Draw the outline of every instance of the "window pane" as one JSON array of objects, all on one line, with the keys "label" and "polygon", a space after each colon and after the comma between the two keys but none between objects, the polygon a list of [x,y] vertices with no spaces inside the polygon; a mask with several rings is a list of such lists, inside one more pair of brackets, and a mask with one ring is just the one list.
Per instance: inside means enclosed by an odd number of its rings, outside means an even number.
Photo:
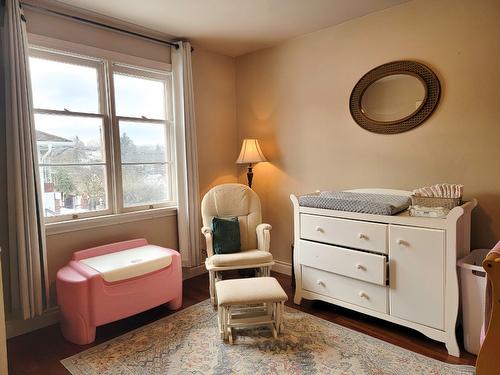
[{"label": "window pane", "polygon": [[100,162],[104,162],[105,158],[102,119],[60,115],[35,114],[36,136],[39,161],[40,164],[55,164],[74,163],[83,164]]},{"label": "window pane", "polygon": [[40,167],[41,179],[44,187],[43,204],[45,217],[80,213],[103,210],[107,208],[107,204],[106,199],[107,195],[106,190],[105,166],[48,166]]},{"label": "window pane", "polygon": [[114,81],[116,114],[119,116],[130,117],[144,117],[152,119],[165,119],[165,85],[163,81],[136,77],[118,73],[113,74]]},{"label": "window pane", "polygon": [[34,107],[43,109],[62,110],[66,109],[70,111],[78,112],[99,113],[99,94],[97,69],[90,67],[53,61],[39,58],[32,57],[30,60],[30,67]]},{"label": "window pane", "polygon": [[122,163],[137,163],[162,162],[166,162],[166,126],[163,124],[128,122],[120,121],[120,143]]},{"label": "window pane", "polygon": [[123,192],[124,206],[127,207],[160,203],[168,201],[167,174],[167,165],[163,164],[157,165],[122,165]]}]

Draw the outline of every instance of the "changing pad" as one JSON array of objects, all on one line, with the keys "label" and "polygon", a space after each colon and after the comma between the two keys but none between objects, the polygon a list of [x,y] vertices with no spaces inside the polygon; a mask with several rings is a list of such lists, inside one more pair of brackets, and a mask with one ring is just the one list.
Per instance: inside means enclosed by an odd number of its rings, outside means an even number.
[{"label": "changing pad", "polygon": [[105,281],[110,282],[114,282],[128,279],[139,276],[162,269],[170,265],[172,261],[171,255],[165,252],[163,248],[152,245],[147,245],[139,247],[98,256],[82,259],[81,262],[92,268],[100,273]]},{"label": "changing pad", "polygon": [[383,215],[392,215],[407,209],[411,203],[410,197],[406,196],[386,194],[360,193],[340,191],[340,192],[325,191],[315,194],[303,195],[298,198],[299,204],[301,206],[352,212],[365,213]]}]

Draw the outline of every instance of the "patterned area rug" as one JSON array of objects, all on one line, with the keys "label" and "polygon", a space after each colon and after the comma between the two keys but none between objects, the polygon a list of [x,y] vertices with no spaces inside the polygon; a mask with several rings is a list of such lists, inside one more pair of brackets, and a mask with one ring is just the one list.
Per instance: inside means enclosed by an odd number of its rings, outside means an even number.
[{"label": "patterned area rug", "polygon": [[198,374],[249,374],[253,375],[268,374],[339,374],[346,375],[377,374],[434,374],[475,374],[474,367],[452,365],[437,361],[291,308],[285,308],[285,330],[278,340],[273,340],[270,330],[265,328],[238,331],[234,346],[222,342],[218,333],[216,312],[207,300],[148,325],[82,352],[61,362],[73,375]]}]

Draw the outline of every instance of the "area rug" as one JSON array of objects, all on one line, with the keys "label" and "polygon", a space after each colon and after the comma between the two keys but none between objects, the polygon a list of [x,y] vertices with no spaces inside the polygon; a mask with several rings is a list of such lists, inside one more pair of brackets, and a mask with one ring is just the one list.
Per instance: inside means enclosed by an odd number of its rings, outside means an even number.
[{"label": "area rug", "polygon": [[62,364],[74,375],[99,375],[210,374],[249,374],[253,375],[270,374],[334,374],[351,375],[414,374],[450,375],[475,374],[475,369],[470,366],[450,365],[415,353],[300,311],[287,307],[284,316],[285,330],[278,340],[274,340],[269,329],[263,328],[240,330],[233,345],[221,341],[218,331],[216,312],[207,300],[131,332],[63,360]]}]

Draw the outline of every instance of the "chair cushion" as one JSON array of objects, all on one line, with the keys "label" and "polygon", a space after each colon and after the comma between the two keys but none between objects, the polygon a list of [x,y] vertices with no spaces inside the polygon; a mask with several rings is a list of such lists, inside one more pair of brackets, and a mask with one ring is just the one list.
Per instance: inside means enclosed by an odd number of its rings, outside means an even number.
[{"label": "chair cushion", "polygon": [[128,279],[146,274],[166,267],[170,265],[172,261],[171,255],[162,247],[151,245],[147,245],[130,249],[107,254],[83,259],[79,261],[83,263],[99,272],[104,280],[108,282],[114,282]]},{"label": "chair cushion", "polygon": [[248,250],[240,252],[239,253],[214,255],[206,260],[208,264],[217,267],[245,266],[258,265],[256,264],[267,263],[273,261],[272,254],[266,251],[258,250]]},{"label": "chair cushion", "polygon": [[256,277],[258,278],[233,279],[218,281],[215,285],[218,303],[219,306],[242,305],[254,304],[268,302],[279,302],[286,301],[288,298],[286,293],[276,279],[272,277]]},{"label": "chair cushion", "polygon": [[239,252],[241,248],[240,237],[240,230],[238,218],[235,217],[226,219],[215,217],[212,220],[213,244],[214,252],[217,254],[227,254]]},{"label": "chair cushion", "polygon": [[223,184],[214,187],[207,192],[202,201],[201,206],[203,222],[203,226],[210,227],[212,222],[213,217],[227,218],[232,217],[238,217],[240,225],[240,235],[241,251],[257,248],[256,226],[262,222],[260,201],[256,193],[247,186],[240,184]]}]

